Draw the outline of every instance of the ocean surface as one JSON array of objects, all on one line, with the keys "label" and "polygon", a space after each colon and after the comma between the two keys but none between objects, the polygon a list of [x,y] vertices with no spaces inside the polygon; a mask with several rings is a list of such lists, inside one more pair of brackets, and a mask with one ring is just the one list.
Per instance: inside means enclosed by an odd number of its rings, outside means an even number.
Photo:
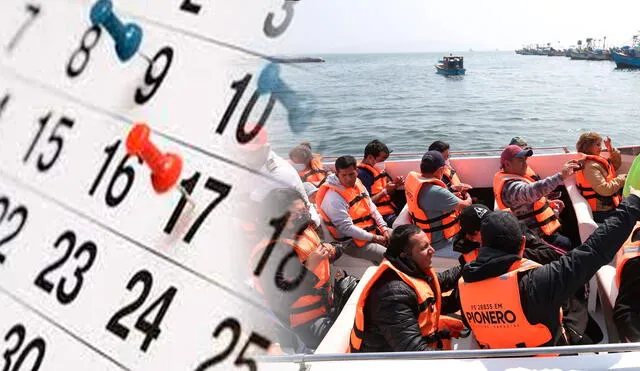
[{"label": "ocean surface", "polygon": [[291,91],[296,113],[290,116],[279,103],[267,124],[270,141],[275,151],[286,157],[288,150],[303,140],[311,141],[314,151],[326,155],[362,154],[365,144],[375,138],[381,140],[397,153],[423,153],[434,139],[450,142],[453,151],[503,148],[513,136],[523,136],[533,147],[552,146],[566,146],[574,151],[578,135],[584,131],[596,131],[604,136],[610,136],[615,146],[640,144],[640,71],[618,70],[612,61],[574,61],[565,57],[521,56],[510,52],[471,52],[461,53],[465,58],[466,76],[446,77],[436,74],[434,65],[444,53],[397,54],[320,55],[326,62],[282,66],[280,77]]}]

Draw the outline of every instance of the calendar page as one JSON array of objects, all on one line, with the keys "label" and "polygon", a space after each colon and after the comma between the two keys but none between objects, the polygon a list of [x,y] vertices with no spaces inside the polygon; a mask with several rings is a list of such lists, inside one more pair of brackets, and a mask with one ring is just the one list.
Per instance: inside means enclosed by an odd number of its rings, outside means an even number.
[{"label": "calendar page", "polygon": [[0,247],[0,351],[5,370],[169,370],[258,369],[254,358],[267,353],[278,330],[274,315],[252,291],[246,223],[246,199],[251,186],[273,180],[252,163],[246,149],[268,123],[276,133],[289,130],[286,104],[268,89],[292,66],[275,64],[279,45],[301,5],[293,0],[234,1],[171,0],[159,1],[3,0],[0,4]]}]

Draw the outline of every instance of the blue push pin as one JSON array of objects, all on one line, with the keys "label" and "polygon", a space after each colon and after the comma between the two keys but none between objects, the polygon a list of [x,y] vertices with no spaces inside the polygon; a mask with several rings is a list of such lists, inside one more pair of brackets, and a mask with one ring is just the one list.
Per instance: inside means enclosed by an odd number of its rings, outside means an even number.
[{"label": "blue push pin", "polygon": [[98,0],[91,9],[90,18],[93,25],[102,25],[114,39],[116,46],[116,53],[121,62],[129,60],[138,50],[141,43],[143,34],[142,30],[138,25],[131,23],[124,25],[113,11],[113,6],[111,0]]},{"label": "blue push pin", "polygon": [[311,120],[311,112],[305,114],[300,104],[300,100],[295,91],[288,87],[280,77],[280,65],[276,63],[269,63],[260,73],[257,84],[257,92],[260,94],[270,94],[287,109],[289,125],[293,133],[301,133],[305,128],[305,120],[308,124]]}]

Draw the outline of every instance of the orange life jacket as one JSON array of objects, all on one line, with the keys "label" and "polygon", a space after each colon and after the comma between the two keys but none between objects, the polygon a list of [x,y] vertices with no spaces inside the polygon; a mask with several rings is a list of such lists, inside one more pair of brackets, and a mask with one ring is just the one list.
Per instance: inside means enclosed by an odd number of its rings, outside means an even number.
[{"label": "orange life jacket", "polygon": [[467,253],[463,253],[462,255],[465,262],[468,263],[472,262],[472,261],[476,260],[479,254],[479,249],[473,249],[473,250]]},{"label": "orange life jacket", "polygon": [[[453,237],[460,229],[458,217],[459,213],[454,210],[442,213],[440,216],[429,219],[424,211],[419,207],[419,192],[425,184],[431,184],[442,187],[446,189],[447,187],[441,180],[433,178],[425,178],[416,172],[410,172],[405,181],[405,190],[409,214],[411,218],[412,223],[421,228],[427,235],[430,240],[432,240],[431,232],[442,231],[446,239]],[[436,222],[441,222],[441,226],[431,226]]]},{"label": "orange life jacket", "polygon": [[633,258],[640,257],[640,239],[633,241],[633,237],[637,234],[640,229],[640,222],[637,222],[635,227],[633,231],[627,240],[619,250],[616,256],[616,284],[618,288],[620,287],[621,279],[622,272],[624,267],[628,260]]},{"label": "orange life jacket", "polygon": [[320,187],[325,182],[329,172],[324,167],[321,156],[317,154],[314,154],[310,164],[310,169],[306,169],[298,172],[302,182],[310,182],[316,186],[316,187]]},{"label": "orange life jacket", "polygon": [[[520,221],[531,217],[535,217],[536,223],[527,225],[527,227],[534,230],[538,228],[546,235],[552,235],[561,225],[557,217],[549,205],[546,197],[542,197],[534,203],[532,212],[516,216]],[[511,211],[505,204],[502,199],[502,193],[505,184],[510,181],[524,181],[530,184],[535,182],[533,179],[513,174],[508,174],[501,171],[495,174],[493,184],[494,195],[497,205],[500,210]]]},{"label": "orange life jacket", "polygon": [[[349,208],[348,212],[354,225],[367,231],[374,234],[380,234],[372,214],[373,214],[369,204],[369,196],[364,186],[359,179],[356,179],[356,183],[354,187],[341,189],[334,185],[326,183],[321,186],[318,191],[316,197],[316,201],[317,209],[321,216],[327,228],[335,240],[340,241],[347,241],[352,237],[340,237],[336,228],[324,211],[321,206],[327,191],[332,190],[339,194],[348,204]],[[361,247],[371,241],[353,239],[356,246]]]},{"label": "orange life jacket", "polygon": [[441,179],[444,184],[445,184],[447,188],[460,184],[461,184],[461,182],[458,176],[456,171],[449,165],[445,165],[444,167],[444,171]]},{"label": "orange life jacket", "polygon": [[[507,273],[499,276],[472,283],[467,283],[461,277],[458,284],[462,311],[478,343],[484,348],[495,349],[519,347],[535,347],[543,345],[552,340],[552,333],[546,326],[540,323],[535,325],[530,324],[526,318],[521,304],[518,281],[518,273],[541,266],[526,259],[521,259],[513,264]],[[501,293],[498,295],[488,295],[488,293]]]},{"label": "orange life jacket", "polygon": [[[326,258],[311,271],[318,279],[318,283],[314,286],[314,291],[301,296],[293,303],[289,309],[289,326],[293,328],[325,315],[330,311],[329,301],[331,288],[330,283],[330,263],[328,258]],[[283,238],[277,241],[270,241],[264,240],[255,247],[251,254],[252,265],[255,265],[255,261],[262,255],[266,247],[273,243],[284,243],[293,249],[301,263],[306,262],[310,254],[321,246],[322,242],[320,238],[313,228],[309,226],[303,232],[295,237],[295,239]],[[264,295],[264,292],[254,276],[254,285],[259,292]],[[274,280],[271,277],[267,279]]]},{"label": "orange life jacket", "polygon": [[[364,163],[358,163],[358,168],[367,170],[373,175],[374,181],[371,187],[371,192],[370,196],[373,197],[384,190],[389,181],[393,179],[385,172],[379,172],[376,168]],[[375,204],[377,208],[381,215],[387,215],[394,214],[395,210],[391,198],[388,194],[378,200]]]},{"label": "orange life jacket", "polygon": [[[584,175],[584,170],[580,170],[576,172],[576,185],[583,197],[586,199],[590,206],[592,211],[608,211],[601,208],[604,206],[610,206],[617,207],[621,201],[621,197],[619,193],[609,196],[603,196],[595,192],[590,183],[589,183]],[[603,166],[607,171],[606,182],[609,182],[616,177],[616,172],[611,162],[601,156],[587,155],[585,160],[591,160],[596,162]]]},{"label": "orange life jacket", "polygon": [[[346,352],[349,353],[357,353],[361,349],[364,336],[365,323],[364,322],[364,308],[371,289],[379,277],[388,269],[392,270],[408,285],[414,290],[418,298],[418,307],[420,311],[418,315],[418,322],[422,336],[427,338],[430,347],[443,349],[443,343],[438,335],[438,331],[449,330],[462,326],[462,322],[450,317],[443,316],[442,321],[440,316],[441,302],[441,293],[437,276],[434,270],[430,269],[427,274],[431,279],[432,285],[423,280],[409,276],[396,268],[385,258],[364,288],[358,300],[356,308],[356,314],[350,337],[350,342]],[[445,343],[448,347],[451,343]]]},{"label": "orange life jacket", "polygon": [[532,180],[537,181],[541,179],[541,178],[531,167],[527,165],[527,168],[525,176],[532,179]]}]

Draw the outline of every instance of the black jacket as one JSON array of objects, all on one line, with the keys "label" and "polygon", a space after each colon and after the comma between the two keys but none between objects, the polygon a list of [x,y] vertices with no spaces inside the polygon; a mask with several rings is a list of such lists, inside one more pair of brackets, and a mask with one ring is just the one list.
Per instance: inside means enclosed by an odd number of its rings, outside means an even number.
[{"label": "black jacket", "polygon": [[[421,334],[417,319],[419,312],[417,295],[412,288],[408,285],[392,270],[387,270],[374,284],[365,303],[364,314],[365,324],[363,342],[360,349],[361,352],[387,352],[435,350],[428,347],[428,342]],[[386,258],[399,270],[413,277],[431,280],[422,272],[408,259],[388,257]],[[456,287],[462,268],[458,266],[437,275],[442,292],[446,292]],[[449,300],[446,296],[442,302],[441,313],[451,313],[459,310],[459,303],[455,300]]]},{"label": "black jacket", "polygon": [[[553,337],[549,344],[557,345],[564,343],[561,334],[558,314],[560,306],[595,274],[599,268],[610,262],[628,237],[640,216],[640,198],[632,195],[623,201],[614,214],[590,236],[586,242],[555,261],[534,269],[523,272],[518,275],[519,289],[522,306],[528,321],[532,324],[542,323],[550,329]],[[512,264],[521,258],[517,255],[504,253],[500,250],[489,247],[482,247],[477,260],[465,266],[463,270],[463,277],[466,282],[475,282],[505,274]],[[518,342],[514,338],[514,345]]]},{"label": "black jacket", "polygon": [[[560,256],[565,255],[542,240],[531,231],[527,230],[525,233],[526,239],[524,255],[524,258],[535,261],[540,264],[545,264],[557,260]],[[469,240],[465,239],[463,235],[458,235],[454,243],[453,250],[463,254],[468,253],[476,249],[480,248],[480,244]],[[465,263],[464,258],[460,255],[459,260],[464,267]]]},{"label": "black jacket", "polygon": [[[567,333],[570,345],[577,345],[598,343],[602,338],[602,333],[595,320],[591,319],[589,314],[585,287],[581,286],[577,291],[562,304],[563,314],[563,324]],[[524,258],[534,261],[540,264],[546,264],[557,260],[566,253],[552,246],[527,229],[524,233],[526,238],[524,255]],[[460,234],[454,244],[454,250],[464,254],[480,247],[479,243],[467,240]],[[459,259],[462,266],[466,265],[464,259],[461,255]],[[457,289],[452,296],[459,297]],[[462,318],[466,323],[466,319]]]},{"label": "black jacket", "polygon": [[613,317],[615,323],[619,333],[620,339],[635,342],[640,342],[640,256],[627,261],[621,275],[621,282],[618,295],[615,303]]}]

